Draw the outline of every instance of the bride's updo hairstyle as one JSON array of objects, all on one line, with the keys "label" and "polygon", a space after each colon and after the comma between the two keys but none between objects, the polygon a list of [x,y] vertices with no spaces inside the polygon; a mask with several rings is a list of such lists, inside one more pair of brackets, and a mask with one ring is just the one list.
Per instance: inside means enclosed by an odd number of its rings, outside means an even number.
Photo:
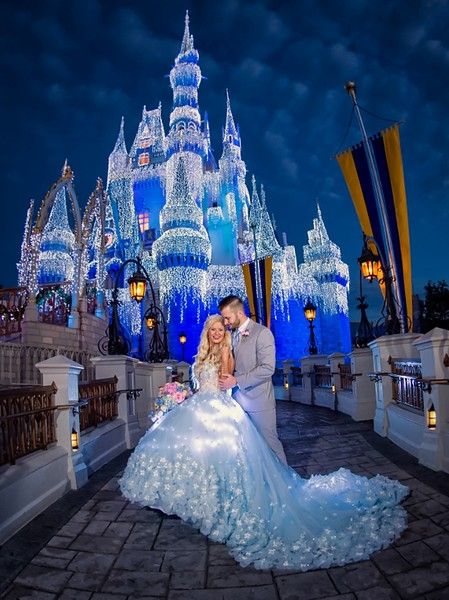
[{"label": "bride's updo hairstyle", "polygon": [[[208,316],[202,331],[197,353],[195,357],[194,369],[198,373],[202,368],[205,363],[211,363],[218,368],[220,367],[221,363],[222,348],[228,346],[231,352],[231,336],[229,331],[227,329],[223,317],[218,314]],[[225,329],[225,334],[221,343],[216,345],[211,346],[209,340],[208,334],[211,327],[217,323],[222,324]]]}]

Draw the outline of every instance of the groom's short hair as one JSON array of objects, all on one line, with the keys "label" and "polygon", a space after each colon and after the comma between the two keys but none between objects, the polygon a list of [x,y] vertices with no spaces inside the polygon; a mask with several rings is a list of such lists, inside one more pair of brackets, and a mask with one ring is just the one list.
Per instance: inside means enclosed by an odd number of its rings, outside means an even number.
[{"label": "groom's short hair", "polygon": [[219,311],[222,311],[224,308],[229,307],[233,309],[237,309],[244,310],[244,305],[242,299],[235,295],[228,295],[220,301],[219,306]]}]

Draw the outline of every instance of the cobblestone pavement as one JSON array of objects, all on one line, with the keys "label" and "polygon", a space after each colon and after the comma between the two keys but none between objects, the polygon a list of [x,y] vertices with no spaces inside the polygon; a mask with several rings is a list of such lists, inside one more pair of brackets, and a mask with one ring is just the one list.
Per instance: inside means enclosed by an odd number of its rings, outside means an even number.
[{"label": "cobblestone pavement", "polygon": [[355,423],[346,416],[323,409],[278,402],[279,428],[289,462],[300,474],[327,473],[344,465],[357,473],[369,476],[380,473],[400,480],[410,487],[411,494],[405,503],[409,516],[409,527],[402,537],[391,547],[376,554],[369,560],[347,566],[309,572],[261,571],[239,567],[229,555],[225,546],[211,542],[177,518],[169,518],[149,509],[140,509],[121,498],[116,479],[126,463],[127,455],[123,455],[95,474],[81,490],[69,493],[0,548],[0,579],[4,599],[129,600],[140,598],[161,598],[172,600],[276,600],[350,599],[369,600],[423,598],[430,600],[449,599],[449,475],[432,472],[418,465],[415,459],[372,432],[371,423]]}]

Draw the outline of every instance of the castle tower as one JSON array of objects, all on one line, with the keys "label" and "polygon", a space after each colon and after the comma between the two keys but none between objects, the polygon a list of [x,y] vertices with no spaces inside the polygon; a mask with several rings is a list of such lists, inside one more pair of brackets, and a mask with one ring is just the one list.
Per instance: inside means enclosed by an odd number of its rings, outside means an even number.
[{"label": "castle tower", "polygon": [[177,162],[181,154],[184,158],[185,168],[188,175],[188,182],[189,192],[196,201],[201,201],[202,195],[203,169],[203,161],[205,157],[205,144],[201,124],[198,102],[198,90],[202,77],[199,65],[199,53],[194,47],[194,41],[189,29],[189,15],[186,11],[184,34],[180,51],[170,72],[170,82],[173,92],[173,108],[170,115],[170,128],[168,136],[167,151],[166,190],[170,196],[174,183]]},{"label": "castle tower", "polygon": [[57,283],[65,281],[72,281],[74,274],[74,263],[72,255],[75,244],[75,237],[69,225],[67,212],[66,191],[64,186],[57,193],[47,222],[42,233],[39,262],[39,268],[38,281],[40,284],[49,283]]},{"label": "castle tower", "polygon": [[20,287],[26,287],[30,281],[31,275],[31,261],[30,259],[32,250],[31,245],[31,236],[34,207],[34,200],[31,198],[28,210],[27,209],[26,219],[22,241],[21,248],[21,255],[19,263],[17,263],[18,275],[18,283]]},{"label": "castle tower", "polygon": [[187,357],[195,353],[204,314],[204,301],[207,289],[207,272],[211,258],[211,245],[203,223],[203,213],[191,196],[183,155],[177,161],[174,184],[160,215],[161,236],[153,243],[153,253],[159,273],[161,303],[166,308],[168,321],[170,325],[169,332],[170,346],[173,350],[175,356],[181,354],[178,338],[185,327],[196,334],[188,340],[186,346]]},{"label": "castle tower", "polygon": [[219,161],[221,184],[221,194],[223,206],[224,216],[232,222],[234,243],[234,261],[238,262],[247,260],[247,247],[251,236],[249,230],[248,214],[250,202],[248,189],[245,182],[246,166],[241,157],[241,138],[239,128],[234,119],[228,90],[226,90],[226,110],[225,125],[222,132],[222,142],[223,146],[222,155]]},{"label": "castle tower", "polygon": [[107,195],[107,207],[109,221],[106,225],[106,249],[110,259],[113,248],[114,254],[122,260],[126,259],[124,251],[125,246],[130,254],[134,256],[139,246],[139,239],[136,216],[133,201],[130,157],[127,151],[124,133],[124,120],[122,116],[120,129],[115,146],[109,157],[108,166]]},{"label": "castle tower", "polygon": [[317,315],[321,344],[319,348],[319,353],[327,353],[338,351],[346,353],[350,351],[350,339],[348,310],[349,272],[348,266],[341,259],[341,250],[335,243],[331,241],[327,232],[319,205],[317,205],[317,218],[313,218],[313,228],[308,233],[308,244],[303,247],[304,255],[304,262],[299,268],[299,272],[305,276],[312,276],[318,284],[319,295]]},{"label": "castle tower", "polygon": [[130,151],[130,157],[132,173],[134,204],[139,226],[140,235],[145,248],[151,250],[152,243],[160,235],[159,222],[159,215],[165,201],[164,191],[165,183],[166,140],[161,111],[160,103],[157,109],[149,110],[144,106],[141,119],[135,139]]}]

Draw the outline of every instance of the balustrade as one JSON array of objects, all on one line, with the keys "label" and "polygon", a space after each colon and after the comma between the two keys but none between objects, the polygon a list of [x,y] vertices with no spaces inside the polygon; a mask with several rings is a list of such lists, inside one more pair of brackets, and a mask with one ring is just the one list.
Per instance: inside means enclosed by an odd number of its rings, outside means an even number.
[{"label": "balustrade", "polygon": [[343,390],[347,390],[352,391],[352,387],[353,377],[351,370],[351,364],[338,364],[339,373],[340,377],[340,388]]},{"label": "balustrade", "polygon": [[404,360],[396,359],[391,359],[391,373],[389,374],[392,379],[392,397],[394,402],[401,406],[423,412],[424,408],[423,393],[421,382],[422,378],[422,369],[420,360],[408,359]]},{"label": "balustrade", "polygon": [[115,419],[118,415],[118,407],[117,376],[112,378],[97,380],[79,385],[80,419],[80,432],[92,427],[96,427],[100,424],[106,421]]},{"label": "balustrade", "polygon": [[303,384],[303,376],[302,372],[301,367],[291,367],[292,379],[292,386],[302,386]]},{"label": "balustrade", "polygon": [[48,386],[24,387],[17,389],[6,389],[0,390],[0,465],[8,464],[15,464],[16,459],[32,453],[38,450],[47,449],[49,444],[56,442],[54,394],[58,388],[53,384]]},{"label": "balustrade", "polygon": [[326,365],[313,365],[314,387],[321,388],[332,388],[332,375],[330,366]]}]

